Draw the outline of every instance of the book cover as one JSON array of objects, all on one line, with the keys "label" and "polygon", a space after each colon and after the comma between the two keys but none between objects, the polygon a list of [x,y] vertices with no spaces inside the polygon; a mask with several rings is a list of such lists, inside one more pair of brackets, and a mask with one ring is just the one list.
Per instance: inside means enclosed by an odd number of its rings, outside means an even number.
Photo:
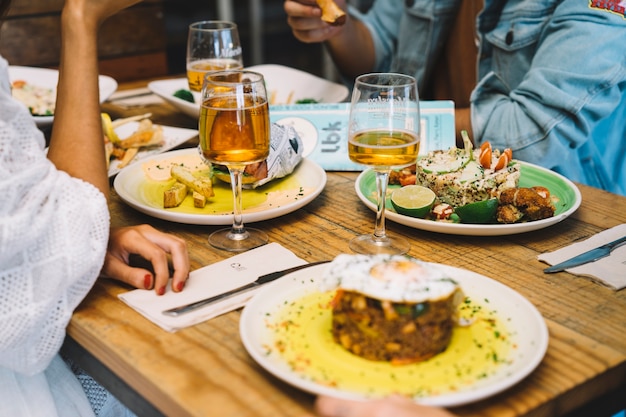
[{"label": "book cover", "polygon": [[[331,171],[361,171],[367,167],[350,161],[348,154],[347,128],[349,115],[349,103],[315,103],[310,104],[270,105],[270,116],[271,122],[287,126],[292,126],[301,138],[304,145],[304,157],[313,160],[326,170]],[[447,149],[455,145],[455,135],[454,102],[443,101],[420,101],[420,107],[421,127],[420,132],[420,155],[426,154],[429,150]]]}]

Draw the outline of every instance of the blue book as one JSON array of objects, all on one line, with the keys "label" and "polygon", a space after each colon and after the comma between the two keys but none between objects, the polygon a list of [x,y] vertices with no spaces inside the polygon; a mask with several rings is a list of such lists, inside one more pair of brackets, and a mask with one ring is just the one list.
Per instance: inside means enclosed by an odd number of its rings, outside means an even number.
[{"label": "blue book", "polygon": [[[348,154],[347,129],[349,114],[349,103],[316,103],[314,104],[298,104],[276,105],[270,106],[270,119],[272,123],[292,126],[301,138],[304,145],[304,157],[312,160],[328,171],[362,171],[365,167],[350,160]],[[454,102],[442,101],[420,101],[421,128],[420,156],[432,150],[447,149],[455,145],[455,133]]]}]

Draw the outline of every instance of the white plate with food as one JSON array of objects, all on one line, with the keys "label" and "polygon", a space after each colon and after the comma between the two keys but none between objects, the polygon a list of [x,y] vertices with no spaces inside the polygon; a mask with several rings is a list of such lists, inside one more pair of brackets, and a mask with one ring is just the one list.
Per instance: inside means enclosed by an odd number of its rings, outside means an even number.
[{"label": "white plate with food", "polygon": [[[56,91],[58,80],[58,71],[54,69],[18,66],[9,66],[9,77],[13,86],[12,88],[14,97],[28,106],[33,114],[33,118],[39,128],[46,128],[52,125],[54,117],[54,108],[56,97]],[[108,76],[100,75],[99,80],[100,103],[104,102],[108,97],[116,91],[118,84],[114,79]]]},{"label": "white plate with food", "polygon": [[[556,208],[554,216],[540,220],[509,224],[471,224],[436,221],[408,216],[396,212],[388,199],[386,206],[386,219],[417,229],[447,234],[479,236],[497,236],[521,233],[542,229],[560,222],[567,218],[576,211],[582,202],[582,198],[579,190],[573,182],[555,172],[536,165],[520,161],[521,171],[519,182],[519,187],[543,186],[549,190]],[[360,200],[371,210],[376,211],[376,195],[375,174],[373,170],[366,170],[359,175],[355,183],[355,190]],[[389,185],[388,195],[395,188],[400,186]]]},{"label": "white plate with food", "polygon": [[349,352],[333,340],[331,329],[332,313],[329,304],[336,291],[320,292],[319,283],[328,265],[319,265],[290,274],[260,290],[244,308],[240,322],[240,335],[245,348],[257,363],[279,379],[310,393],[356,400],[399,394],[408,396],[420,403],[448,407],[457,406],[490,397],[518,383],[526,377],[540,364],[547,350],[549,336],[546,324],[538,310],[522,295],[497,281],[473,272],[439,264],[460,286],[467,298],[459,308],[474,318],[471,326],[455,326],[451,341],[446,350],[425,361],[403,365],[393,365],[388,362],[366,360]]},{"label": "white plate with food", "polygon": [[[335,103],[344,101],[348,96],[349,91],[347,87],[341,84],[335,83],[303,71],[280,65],[269,64],[247,67],[246,69],[264,74],[268,91],[270,105],[279,104],[292,104],[304,102]],[[198,118],[201,95],[197,92],[192,92],[194,103],[190,102],[173,95],[178,91],[189,89],[186,78],[169,79],[153,81],[148,84],[148,88],[155,94],[162,98],[182,112],[194,118]]]},{"label": "white plate with food", "polygon": [[[193,129],[166,126],[162,125],[154,125],[155,129],[160,129],[160,134],[162,138],[161,142],[157,145],[141,147],[137,148],[137,152],[130,161],[124,161],[117,157],[112,156],[110,159],[108,174],[111,177],[119,173],[124,168],[133,163],[162,153],[170,150],[185,143],[198,135],[198,131]],[[136,121],[132,121],[115,128],[115,132],[121,140],[127,139],[137,131],[139,126],[140,122]]]},{"label": "white plate with food", "polygon": [[[163,194],[175,181],[169,178],[168,164],[176,163],[181,164],[199,173],[208,175],[208,169],[201,160],[197,148],[190,148],[163,153],[150,158],[145,158],[123,169],[115,178],[114,187],[120,198],[132,207],[144,213],[160,219],[187,224],[210,225],[232,225],[232,193],[230,184],[214,178],[213,183],[214,197],[208,200],[204,208],[196,208],[191,194],[179,206],[167,209],[163,208]],[[325,171],[313,161],[304,158],[290,175],[283,178],[275,179],[260,187],[243,190],[243,222],[249,223],[272,219],[292,212],[306,205],[315,199],[324,189],[327,177]],[[154,171],[163,171],[166,175],[161,179]]]}]

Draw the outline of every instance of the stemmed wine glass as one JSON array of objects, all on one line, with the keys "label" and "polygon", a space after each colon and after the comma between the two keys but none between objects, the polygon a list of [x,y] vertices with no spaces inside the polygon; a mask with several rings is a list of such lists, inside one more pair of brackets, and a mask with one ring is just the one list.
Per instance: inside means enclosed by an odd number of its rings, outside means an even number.
[{"label": "stemmed wine glass", "polygon": [[231,251],[244,251],[265,244],[269,239],[262,230],[244,227],[242,211],[242,174],[246,166],[264,161],[269,156],[270,142],[270,125],[268,99],[263,75],[255,72],[243,70],[208,72],[204,77],[199,125],[200,151],[204,161],[214,165],[222,165],[228,168],[233,194],[233,223],[231,228],[222,229],[210,234],[209,243],[215,247]]},{"label": "stemmed wine glass", "polygon": [[200,92],[202,88],[203,78],[207,72],[212,71],[243,68],[242,50],[237,26],[234,22],[209,20],[192,23],[189,27],[187,46],[186,64],[188,84],[191,91]]},{"label": "stemmed wine glass", "polygon": [[419,100],[416,81],[412,76],[392,73],[373,73],[362,75],[356,78],[351,100],[348,133],[348,146],[350,159],[355,162],[371,166],[375,172],[377,193],[377,210],[374,233],[357,237],[351,240],[349,246],[354,252],[364,254],[402,254],[408,252],[410,245],[406,238],[387,236],[385,226],[385,206],[389,174],[392,169],[402,168],[415,163],[418,155],[420,140],[420,121]]}]

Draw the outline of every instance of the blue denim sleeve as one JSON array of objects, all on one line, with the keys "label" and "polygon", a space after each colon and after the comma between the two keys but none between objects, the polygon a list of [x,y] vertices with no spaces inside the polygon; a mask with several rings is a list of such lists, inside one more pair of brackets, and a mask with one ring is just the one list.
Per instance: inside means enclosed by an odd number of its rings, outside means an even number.
[{"label": "blue denim sleeve", "polygon": [[[578,0],[553,1],[547,2],[525,2],[527,7],[522,12],[505,8],[496,27],[483,33],[482,54],[479,69],[480,80],[471,97],[473,133],[478,142],[490,141],[495,148],[512,148],[515,158],[538,164],[560,172],[573,180],[624,194],[626,178],[626,143],[623,119],[626,114],[626,19],[618,14],[590,7],[590,2]],[[540,4],[539,10],[527,5]]]}]

